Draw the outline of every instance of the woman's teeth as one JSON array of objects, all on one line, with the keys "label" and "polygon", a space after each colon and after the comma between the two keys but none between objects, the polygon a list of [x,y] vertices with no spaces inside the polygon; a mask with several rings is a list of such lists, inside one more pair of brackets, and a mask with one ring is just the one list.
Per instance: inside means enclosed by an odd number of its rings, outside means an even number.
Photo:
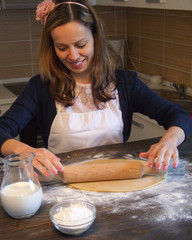
[{"label": "woman's teeth", "polygon": [[71,64],[77,66],[81,64],[83,62],[81,61],[82,62],[73,63]]},{"label": "woman's teeth", "polygon": [[74,65],[78,65],[77,66],[81,64],[83,62],[77,62],[79,63],[74,63]]}]

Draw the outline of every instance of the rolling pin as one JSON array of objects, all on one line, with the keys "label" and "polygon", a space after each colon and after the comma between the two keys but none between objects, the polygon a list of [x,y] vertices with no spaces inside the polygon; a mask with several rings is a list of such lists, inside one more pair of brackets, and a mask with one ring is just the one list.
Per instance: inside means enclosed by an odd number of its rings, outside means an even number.
[{"label": "rolling pin", "polygon": [[63,183],[68,183],[89,182],[101,181],[112,180],[116,180],[141,178],[142,177],[146,174],[151,175],[161,175],[165,173],[165,171],[163,170],[158,170],[154,168],[151,168],[146,165],[145,165],[138,161],[133,161],[127,162],[123,163],[125,162],[110,163],[90,164],[86,165],[80,164],[82,165],[74,165],[64,166],[64,170],[63,172],[58,174],[58,176]]}]

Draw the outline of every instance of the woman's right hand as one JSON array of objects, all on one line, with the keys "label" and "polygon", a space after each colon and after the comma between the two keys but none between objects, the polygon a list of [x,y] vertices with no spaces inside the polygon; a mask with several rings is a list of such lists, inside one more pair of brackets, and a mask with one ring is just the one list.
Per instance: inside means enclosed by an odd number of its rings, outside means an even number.
[{"label": "woman's right hand", "polygon": [[64,170],[63,166],[60,162],[60,160],[58,157],[48,150],[44,148],[33,148],[26,144],[19,141],[15,139],[8,139],[8,140],[4,142],[1,148],[1,153],[5,156],[12,154],[18,154],[22,152],[33,152],[35,155],[35,157],[33,161],[33,166],[44,175],[48,177],[52,172],[55,176],[58,172],[58,171],[62,172]]},{"label": "woman's right hand", "polygon": [[60,162],[60,158],[59,158],[51,152],[48,150],[44,148],[33,148],[32,152],[35,154],[35,157],[33,161],[33,166],[44,175],[48,177],[50,176],[50,174],[49,172],[53,173],[55,176],[58,172],[58,171],[62,172],[64,170],[63,166]]}]

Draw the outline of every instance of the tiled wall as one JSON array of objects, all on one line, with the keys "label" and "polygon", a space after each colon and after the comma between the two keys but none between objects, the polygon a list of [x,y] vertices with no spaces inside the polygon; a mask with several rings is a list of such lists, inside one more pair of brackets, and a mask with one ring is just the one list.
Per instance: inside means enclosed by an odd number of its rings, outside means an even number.
[{"label": "tiled wall", "polygon": [[0,79],[15,78],[27,77],[31,76],[37,72],[37,52],[41,28],[41,24],[35,20],[35,9],[33,10],[6,10],[0,11]]},{"label": "tiled wall", "polygon": [[[128,9],[127,11],[127,36],[128,44],[133,61],[136,66],[138,71],[151,75],[157,74],[162,75],[164,79],[177,83],[183,83],[192,88],[192,11],[179,11],[161,10],[139,9]],[[130,59],[128,59],[128,60],[130,64]]]},{"label": "tiled wall", "polygon": [[[192,88],[192,11],[177,11],[133,8],[96,6],[95,9],[100,16],[104,23],[107,38],[112,39],[117,39],[122,38],[126,39],[128,48],[126,48],[126,67],[151,75],[162,75],[164,79],[178,83],[183,83]],[[32,76],[38,72],[37,63],[37,52],[39,39],[41,28],[41,24],[35,21],[35,9],[29,10],[12,10],[0,11],[0,79],[15,78]]]}]

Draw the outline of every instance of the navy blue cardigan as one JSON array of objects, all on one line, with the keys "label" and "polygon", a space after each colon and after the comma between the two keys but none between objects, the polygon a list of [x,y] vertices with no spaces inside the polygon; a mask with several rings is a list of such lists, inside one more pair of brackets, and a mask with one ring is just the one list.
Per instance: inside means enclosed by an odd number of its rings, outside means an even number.
[{"label": "navy blue cardigan", "polygon": [[[118,91],[124,126],[123,131],[124,143],[128,140],[130,134],[132,122],[132,117],[134,112],[139,112],[155,120],[166,129],[172,126],[177,126],[183,129],[187,138],[192,131],[192,121],[187,113],[181,109],[180,105],[175,105],[160,97],[150,89],[141,81],[138,78],[135,72],[123,70],[116,70],[117,88]],[[7,112],[0,118],[0,147],[7,140],[16,137],[24,127],[28,124],[31,119],[36,118],[41,131],[45,146],[47,146],[51,126],[56,114],[56,109],[55,102],[46,86],[41,79],[39,74],[29,79],[29,83]]]}]

